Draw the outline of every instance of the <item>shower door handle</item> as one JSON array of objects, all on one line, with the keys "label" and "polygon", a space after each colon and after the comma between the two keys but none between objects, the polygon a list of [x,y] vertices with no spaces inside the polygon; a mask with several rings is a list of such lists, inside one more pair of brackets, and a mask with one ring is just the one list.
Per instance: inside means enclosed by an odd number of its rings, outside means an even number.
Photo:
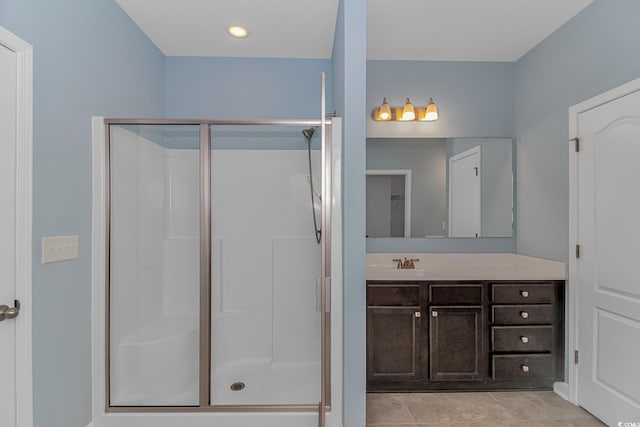
[{"label": "shower door handle", "polygon": [[0,321],[2,321],[6,319],[11,319],[16,318],[19,314],[21,306],[19,301],[15,299],[15,307],[10,307],[6,305],[0,305]]}]

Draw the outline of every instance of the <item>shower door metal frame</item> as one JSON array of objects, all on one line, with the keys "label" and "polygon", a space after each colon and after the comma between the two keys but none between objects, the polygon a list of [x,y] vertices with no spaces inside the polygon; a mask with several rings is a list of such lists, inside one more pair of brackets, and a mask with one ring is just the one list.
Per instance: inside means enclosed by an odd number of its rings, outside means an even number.
[{"label": "shower door metal frame", "polygon": [[[133,119],[119,118],[105,119],[105,284],[105,413],[151,413],[256,412],[320,412],[321,425],[324,425],[324,414],[331,409],[331,311],[330,307],[331,285],[331,213],[332,191],[332,161],[331,138],[332,121],[323,115],[323,119],[231,120]],[[323,134],[321,151],[322,161],[322,194],[321,207],[322,211],[321,268],[322,279],[321,306],[321,404],[281,404],[215,405],[211,401],[211,236],[211,127],[216,126],[272,126],[315,126],[322,127]],[[110,160],[110,125],[199,125],[200,203],[200,270],[199,357],[199,406],[111,406],[110,399],[110,252],[111,210],[110,183],[111,179]]]}]

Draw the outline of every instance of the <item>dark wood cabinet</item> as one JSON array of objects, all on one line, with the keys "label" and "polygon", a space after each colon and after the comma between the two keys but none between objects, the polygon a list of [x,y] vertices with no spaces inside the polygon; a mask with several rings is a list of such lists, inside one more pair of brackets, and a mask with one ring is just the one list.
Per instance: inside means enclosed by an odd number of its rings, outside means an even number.
[{"label": "dark wood cabinet", "polygon": [[367,364],[367,373],[368,381],[375,382],[404,382],[418,380],[422,377],[420,351],[422,344],[422,335],[420,331],[420,307],[369,307],[367,311],[367,341],[368,345]]},{"label": "dark wood cabinet", "polygon": [[553,382],[564,380],[564,281],[537,282],[529,281],[492,282],[488,281],[466,282],[402,282],[368,281],[367,292],[367,387],[369,391],[487,390],[532,389],[548,389],[553,387]]},{"label": "dark wood cabinet", "polygon": [[434,381],[445,381],[478,380],[484,377],[483,355],[483,336],[482,307],[460,307],[430,306],[429,339],[429,362],[430,368],[429,380]]},{"label": "dark wood cabinet", "polygon": [[564,363],[564,332],[563,328],[564,314],[564,289],[563,282],[517,282],[513,283],[490,283],[491,292],[490,343],[492,380],[498,385],[517,388],[551,388],[554,381],[563,379]]},{"label": "dark wood cabinet", "polygon": [[386,284],[370,284],[367,288],[367,378],[369,384],[410,384],[422,379],[423,373],[422,352],[425,338],[422,329],[421,294],[424,290],[420,284]]}]

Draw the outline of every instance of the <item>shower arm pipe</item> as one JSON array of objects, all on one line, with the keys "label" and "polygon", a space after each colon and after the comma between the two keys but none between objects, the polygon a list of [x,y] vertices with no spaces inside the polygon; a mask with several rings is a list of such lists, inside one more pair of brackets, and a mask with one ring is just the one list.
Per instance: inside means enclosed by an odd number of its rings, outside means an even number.
[{"label": "shower arm pipe", "polygon": [[113,118],[104,120],[105,124],[122,125],[209,125],[214,126],[218,125],[259,126],[312,126],[331,125],[332,121],[330,117],[326,117],[321,120],[317,119],[269,119],[241,120],[193,119],[149,119]]}]

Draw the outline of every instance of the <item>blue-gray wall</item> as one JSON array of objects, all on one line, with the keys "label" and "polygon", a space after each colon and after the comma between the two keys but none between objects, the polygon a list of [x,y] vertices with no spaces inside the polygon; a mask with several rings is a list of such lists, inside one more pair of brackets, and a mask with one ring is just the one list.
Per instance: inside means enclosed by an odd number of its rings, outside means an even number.
[{"label": "blue-gray wall", "polygon": [[[423,61],[392,61],[372,60],[367,62],[367,137],[512,137],[514,133],[514,63]],[[404,106],[405,97],[409,97],[416,107],[425,107],[429,98],[433,98],[438,107],[440,115],[439,120],[434,122],[376,122],[371,117],[371,111],[379,106],[385,96],[393,108]]]},{"label": "blue-gray wall", "polygon": [[[368,138],[483,137],[514,137],[514,89],[515,63],[424,61],[388,61],[376,60],[367,62],[366,126]],[[517,239],[513,238],[490,238],[472,239],[466,238],[444,239],[413,238],[409,239],[389,238],[367,239],[366,250],[371,253],[450,252],[515,252]],[[415,106],[425,106],[430,96],[436,102],[440,115],[437,122],[376,122],[371,117],[371,112],[380,105],[385,96],[393,107],[401,107],[408,96]]]},{"label": "blue-gray wall", "polygon": [[[163,116],[163,56],[113,0],[68,0],[48,1],[26,0],[0,0],[0,24],[34,46],[34,120],[33,255],[33,343],[34,419],[36,427],[85,427],[91,419],[91,367],[90,352],[91,316],[91,116]],[[44,265],[40,265],[41,237],[48,235],[79,235],[79,260]]]},{"label": "blue-gray wall", "polygon": [[537,46],[517,62],[515,84],[515,114],[517,150],[517,165],[518,223],[517,252],[566,262],[569,256],[568,237],[569,225],[568,144],[568,107],[627,82],[640,77],[640,26],[637,21],[640,16],[640,2],[636,0],[597,0]]},{"label": "blue-gray wall", "polygon": [[197,57],[167,57],[165,61],[165,112],[167,117],[182,118],[251,119],[320,118],[321,110],[321,85],[320,74],[323,70],[326,74],[327,96],[327,112],[332,111],[332,62],[328,59],[217,58]]},{"label": "blue-gray wall", "polygon": [[365,109],[367,70],[366,65],[366,0],[340,0],[333,51],[334,103],[338,116],[344,117],[343,126],[343,273],[343,406],[345,427],[360,427],[366,425],[366,305],[365,250]]}]

